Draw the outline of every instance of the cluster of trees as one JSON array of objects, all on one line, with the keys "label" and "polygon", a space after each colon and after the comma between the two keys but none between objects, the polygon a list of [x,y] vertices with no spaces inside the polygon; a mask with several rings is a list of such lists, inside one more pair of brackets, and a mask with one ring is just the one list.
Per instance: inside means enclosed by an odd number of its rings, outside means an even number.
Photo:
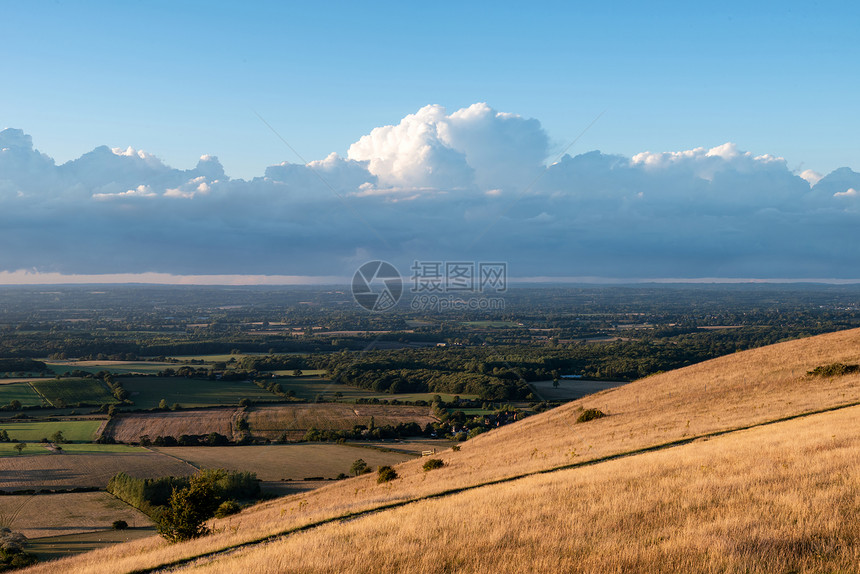
[{"label": "cluster of trees", "polygon": [[[373,440],[425,436],[430,436],[419,424],[414,422],[408,422],[395,425],[375,426],[372,422],[370,426],[362,425],[355,425],[352,429],[340,430],[323,430],[312,428],[305,433],[302,441],[311,442],[318,442],[348,440]],[[287,436],[285,432],[279,439],[279,442],[287,442]]]},{"label": "cluster of trees", "polygon": [[152,439],[149,435],[141,435],[139,438],[139,445],[144,446],[171,447],[174,446],[225,446],[231,444],[230,439],[226,436],[216,432],[212,432],[206,435],[190,435],[184,434],[177,438],[170,435],[163,436],[159,435]]},{"label": "cluster of trees", "polygon": [[44,362],[27,358],[0,358],[0,373],[18,372],[25,373],[45,373],[51,371]]},{"label": "cluster of trees", "polygon": [[[159,531],[171,540],[180,540],[194,532],[198,535],[203,532],[194,529],[201,526],[202,522],[213,516],[220,505],[226,501],[255,500],[261,495],[259,480],[254,473],[204,469],[189,477],[165,477],[153,479],[142,479],[133,477],[121,472],[110,479],[107,488],[108,492],[145,513],[160,525]],[[194,527],[188,530],[186,522]]]}]

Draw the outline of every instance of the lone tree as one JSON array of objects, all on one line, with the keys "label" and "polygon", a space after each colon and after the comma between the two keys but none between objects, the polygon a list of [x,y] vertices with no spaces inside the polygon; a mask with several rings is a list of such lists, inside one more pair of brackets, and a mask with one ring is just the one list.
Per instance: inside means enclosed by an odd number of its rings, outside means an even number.
[{"label": "lone tree", "polygon": [[171,542],[178,542],[206,535],[209,531],[204,522],[213,516],[221,501],[216,485],[219,475],[216,471],[192,475],[187,487],[173,490],[168,502],[168,507],[163,514],[158,528],[159,534]]},{"label": "lone tree", "polygon": [[51,442],[55,444],[61,444],[65,442],[66,442],[66,440],[63,434],[62,430],[57,430],[56,432],[51,435]]},{"label": "lone tree", "polygon": [[298,369],[298,368],[293,371],[293,377],[301,377],[303,373],[302,373],[301,369]]},{"label": "lone tree", "polygon": [[24,442],[19,442],[15,444],[13,448],[16,450],[18,455],[22,454],[22,451],[26,448],[27,444]]},{"label": "lone tree", "polygon": [[350,473],[354,476],[358,476],[370,472],[370,469],[366,462],[362,459],[356,459],[352,464],[350,469]]}]

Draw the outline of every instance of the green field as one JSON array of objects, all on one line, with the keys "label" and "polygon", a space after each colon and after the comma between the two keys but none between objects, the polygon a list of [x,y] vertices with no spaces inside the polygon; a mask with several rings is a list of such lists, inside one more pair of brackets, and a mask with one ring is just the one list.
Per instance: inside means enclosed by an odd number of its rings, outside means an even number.
[{"label": "green field", "polygon": [[[27,442],[25,447],[20,456],[33,455],[45,455],[52,453],[39,442]],[[19,456],[19,453],[13,447],[15,443],[0,443],[0,457],[15,456]]]},{"label": "green field", "polygon": [[83,443],[73,443],[71,444],[61,444],[62,450],[70,454],[99,454],[122,453],[137,453],[148,452],[145,448],[130,445],[118,444],[105,444]]},{"label": "green field", "polygon": [[[302,373],[302,378],[307,377],[315,377],[319,378],[324,377],[326,371],[323,369],[301,369]],[[279,376],[287,376],[292,377],[294,370],[275,370],[273,371],[265,371]]]},{"label": "green field", "polygon": [[131,373],[154,374],[161,370],[168,368],[176,368],[182,365],[177,365],[169,363],[150,362],[140,361],[136,362],[116,361],[86,361],[79,363],[66,362],[56,363],[47,361],[46,364],[57,374],[63,374],[71,371],[78,370],[95,374],[101,371],[107,371],[114,374],[127,374]]},{"label": "green field", "polygon": [[[128,445],[116,444],[72,443],[65,443],[60,445],[63,452],[67,454],[103,454],[126,453],[140,453],[147,452],[145,448]],[[27,445],[20,456],[39,454],[53,454],[42,443],[38,442],[27,442]],[[17,456],[18,452],[13,448],[15,443],[0,443],[0,456]]]},{"label": "green field", "polygon": [[[229,362],[231,358],[232,358],[238,361],[247,356],[263,356],[268,353],[240,353],[238,354],[223,354],[201,355],[181,355],[169,357],[181,361],[201,360],[208,364],[219,362]],[[298,354],[300,353],[278,353],[283,355]],[[180,364],[173,364],[174,368],[182,366],[181,362]]]},{"label": "green field", "polygon": [[469,327],[494,328],[504,328],[519,327],[523,326],[514,321],[498,321],[486,320],[484,321],[472,321],[462,322],[461,324]]},{"label": "green field", "polygon": [[118,379],[129,393],[129,397],[135,404],[130,408],[139,409],[149,409],[157,407],[162,398],[170,405],[177,403],[183,407],[195,407],[225,405],[236,405],[243,397],[252,401],[267,402],[276,401],[280,398],[250,382],[234,381],[188,379],[180,377],[135,377]]},{"label": "green field", "polygon": [[119,402],[110,392],[107,386],[102,382],[96,379],[52,379],[40,381],[32,381],[32,386],[54,406],[59,407],[74,405],[81,403],[94,405],[111,404]]},{"label": "green field", "polygon": [[[327,400],[337,400],[347,402],[354,402],[357,398],[386,400],[415,401],[422,400],[431,402],[437,394],[446,402],[452,401],[455,395],[443,393],[416,393],[394,394],[380,393],[375,391],[344,385],[319,376],[303,376],[298,378],[289,376],[275,379],[285,392],[292,390],[296,397],[308,400],[313,400],[320,395]],[[476,399],[477,395],[464,395],[458,395],[462,399]],[[343,395],[338,398],[334,395],[339,392]]]},{"label": "green field", "polygon": [[[88,420],[84,421],[45,421],[23,422],[19,421],[0,423],[0,429],[6,430],[12,440],[38,441],[44,438],[50,438],[57,430],[62,431],[66,440],[78,442],[89,442],[93,440],[95,434],[102,423],[98,420]],[[0,443],[3,447],[11,443]]]},{"label": "green field", "polygon": [[14,400],[20,401],[23,406],[36,406],[44,404],[43,400],[33,389],[29,383],[9,383],[0,385],[0,405],[5,405]]}]

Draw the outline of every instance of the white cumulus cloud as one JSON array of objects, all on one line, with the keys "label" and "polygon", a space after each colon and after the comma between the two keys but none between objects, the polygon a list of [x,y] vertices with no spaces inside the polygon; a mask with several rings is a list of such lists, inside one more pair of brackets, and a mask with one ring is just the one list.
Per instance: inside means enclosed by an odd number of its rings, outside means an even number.
[{"label": "white cumulus cloud", "polygon": [[484,190],[504,188],[521,189],[539,173],[548,150],[548,138],[537,120],[523,118],[514,114],[497,112],[484,103],[477,103],[449,114],[443,106],[429,105],[403,118],[399,124],[375,128],[348,149],[349,159],[367,162],[368,170],[378,178],[381,185],[404,187],[432,187],[446,189],[465,189],[475,187]]}]

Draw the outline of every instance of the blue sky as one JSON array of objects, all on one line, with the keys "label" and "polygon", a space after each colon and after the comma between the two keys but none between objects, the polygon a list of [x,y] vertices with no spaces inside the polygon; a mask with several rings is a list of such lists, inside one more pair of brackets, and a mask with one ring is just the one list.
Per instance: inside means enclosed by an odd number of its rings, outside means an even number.
[{"label": "blue sky", "polygon": [[348,278],[362,262],[379,257],[407,269],[414,260],[506,261],[518,277],[854,279],[860,275],[860,173],[860,164],[856,27],[860,10],[854,3],[551,3],[512,6],[485,2],[384,3],[26,2],[0,0],[4,47],[1,61],[0,136],[0,283],[56,278],[146,273],[151,277],[227,276]]},{"label": "blue sky", "polygon": [[344,155],[349,145],[376,126],[390,124],[430,103],[453,109],[484,101],[496,109],[539,119],[559,151],[600,113],[607,111],[574,149],[631,155],[643,151],[668,151],[733,142],[755,153],[781,155],[793,166],[825,171],[860,164],[856,141],[860,120],[855,108],[860,79],[854,68],[860,56],[855,27],[860,19],[856,3],[572,3],[566,2],[511,6],[500,3],[361,3],[63,2],[43,3],[2,1],[5,54],[0,61],[0,125],[22,129],[33,136],[37,148],[63,163],[101,145],[148,150],[175,167],[191,168],[202,153],[217,155],[231,177],[252,178],[282,160],[299,161],[253,114],[256,110],[309,161],[336,152]]}]

